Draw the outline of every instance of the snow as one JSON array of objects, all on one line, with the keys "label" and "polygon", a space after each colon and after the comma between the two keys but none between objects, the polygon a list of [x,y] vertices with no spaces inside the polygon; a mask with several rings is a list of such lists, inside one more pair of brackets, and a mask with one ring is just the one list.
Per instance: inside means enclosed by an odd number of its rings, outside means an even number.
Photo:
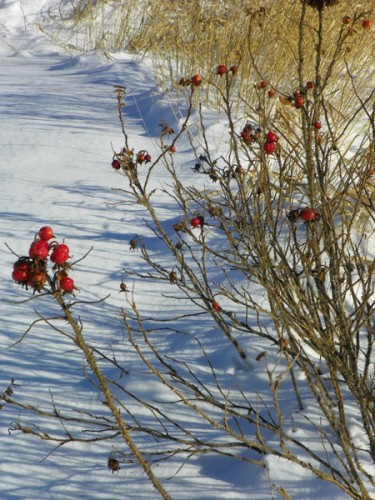
[{"label": "snow", "polygon": [[[152,401],[173,401],[171,393],[145,371],[123,339],[124,333],[119,317],[126,296],[118,292],[124,269],[142,271],[140,254],[129,250],[129,240],[142,235],[162,260],[164,250],[142,223],[143,214],[138,207],[120,204],[122,194],[112,188],[124,188],[123,180],[110,166],[113,153],[123,146],[113,85],[126,85],[127,93],[125,109],[130,142],[135,149],[147,149],[154,155],[161,119],[176,128],[186,105],[169,94],[161,92],[156,85],[151,62],[125,53],[115,54],[109,62],[98,53],[70,56],[49,41],[37,28],[40,14],[55,6],[52,0],[0,0],[0,114],[2,118],[0,175],[2,180],[0,239],[1,276],[0,285],[0,389],[4,390],[14,378],[17,395],[45,410],[54,404],[68,409],[97,412],[101,404],[100,397],[85,376],[81,356],[68,339],[38,322],[22,342],[17,342],[38,314],[51,315],[56,310],[50,300],[24,303],[17,303],[31,295],[14,284],[10,275],[15,258],[5,243],[17,254],[25,254],[36,231],[43,225],[52,225],[59,240],[66,239],[74,261],[90,251],[86,259],[73,269],[81,300],[96,301],[110,295],[103,303],[78,306],[90,343],[104,348],[115,347],[120,360],[130,372],[126,377],[126,388]],[[124,465],[117,475],[107,470],[107,460],[112,451],[123,451],[123,444],[117,440],[94,443],[72,443],[57,449],[56,445],[13,430],[20,412],[6,405],[0,413],[0,499],[70,499],[159,498],[144,473],[134,461]],[[156,465],[154,470],[171,496],[177,499],[264,499],[281,497],[280,487],[297,499],[342,499],[346,496],[332,485],[319,481],[302,468],[275,457],[265,457],[265,468],[220,456],[202,455],[183,464],[178,457]],[[167,331],[161,331],[158,347],[183,362],[189,362],[200,376],[212,377],[212,372],[194,337],[204,340],[211,364],[224,389],[229,391],[239,385],[250,393],[264,392],[264,403],[270,400],[269,382],[264,368],[267,359],[256,360],[265,347],[259,339],[248,346],[248,360],[242,362],[234,348],[230,350],[213,325],[199,317],[188,325],[190,334],[175,336]],[[134,295],[146,315],[159,314],[161,318],[166,304],[182,313],[190,307],[184,302],[164,298],[151,280],[134,281]],[[285,396],[286,405],[298,421],[295,435],[310,441],[312,448],[321,449],[320,439],[297,414],[297,403],[292,393]],[[225,125],[217,122],[215,113],[208,113],[208,135],[219,150],[224,147]],[[188,173],[194,158],[189,141],[180,142],[176,158]],[[170,200],[159,194],[160,216],[171,225],[178,220],[171,210]],[[51,432],[62,433],[59,421],[38,421],[34,415],[30,421]],[[355,414],[351,421],[353,436],[361,443],[361,428]],[[193,414],[187,411],[176,416],[183,422],[196,425]],[[275,367],[274,377],[283,369]]]}]

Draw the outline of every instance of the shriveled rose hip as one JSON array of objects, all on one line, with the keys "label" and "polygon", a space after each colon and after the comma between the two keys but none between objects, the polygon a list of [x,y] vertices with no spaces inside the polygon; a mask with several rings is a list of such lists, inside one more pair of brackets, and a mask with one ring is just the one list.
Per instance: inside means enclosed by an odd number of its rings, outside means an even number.
[{"label": "shriveled rose hip", "polygon": [[46,274],[41,271],[35,271],[28,274],[27,281],[28,285],[29,285],[35,288],[39,289],[46,283],[47,279]]}]

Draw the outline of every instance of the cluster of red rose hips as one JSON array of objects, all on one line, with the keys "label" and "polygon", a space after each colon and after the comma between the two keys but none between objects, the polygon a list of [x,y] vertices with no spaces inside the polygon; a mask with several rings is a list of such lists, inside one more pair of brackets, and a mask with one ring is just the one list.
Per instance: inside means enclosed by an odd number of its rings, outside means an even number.
[{"label": "cluster of red rose hips", "polygon": [[[179,82],[179,85],[186,87],[190,86],[195,87],[196,87],[200,86],[203,80],[202,76],[199,74],[195,74],[190,78],[182,77]],[[234,65],[231,66],[229,70],[228,69],[225,65],[222,64],[217,66],[216,73],[217,74],[221,76],[222,76],[226,75],[230,73],[233,75],[237,73],[238,71],[238,66]]]},{"label": "cluster of red rose hips", "polygon": [[151,156],[146,150],[142,150],[138,152],[136,158],[137,163],[142,164],[151,162]]},{"label": "cluster of red rose hips", "polygon": [[[129,162],[133,162],[132,155],[133,157],[133,152],[128,152],[130,151],[123,150],[120,155],[114,155],[111,165],[115,170],[119,170],[122,165],[121,159],[123,162],[127,166],[129,166]],[[145,150],[140,150],[135,157],[135,164],[146,164],[152,161],[151,155]]]},{"label": "cluster of red rose hips", "polygon": [[[363,29],[370,29],[372,24],[371,20],[367,18],[362,21],[362,25]],[[352,18],[349,16],[344,16],[342,20],[344,25],[350,25],[352,22]]]},{"label": "cluster of red rose hips", "polygon": [[290,210],[287,216],[288,218],[291,222],[295,222],[299,219],[307,223],[312,222],[319,221],[321,216],[318,212],[312,208],[308,206],[305,207],[301,209],[294,209]]},{"label": "cluster of red rose hips", "polygon": [[[261,80],[256,86],[264,91],[269,85],[268,81],[264,80]],[[274,97],[276,95],[276,91],[272,88],[270,88],[267,93],[270,98]]]},{"label": "cluster of red rose hips", "polygon": [[[60,290],[66,293],[72,293],[75,288],[74,280],[68,276],[67,270],[70,266],[67,262],[69,258],[69,247],[65,244],[61,244],[54,240],[54,233],[51,227],[44,225],[38,232],[30,246],[28,256],[19,257],[13,266],[12,278],[16,283],[26,287],[30,287],[37,291],[41,291],[46,283],[50,285],[53,290]],[[52,279],[48,273],[48,257],[53,264],[53,268],[54,274]]]},{"label": "cluster of red rose hips", "polygon": [[272,154],[275,152],[276,148],[276,143],[277,143],[279,139],[278,135],[274,132],[270,131],[266,134],[265,138],[266,140],[263,146],[265,154]]},{"label": "cluster of red rose hips", "polygon": [[300,91],[295,91],[294,94],[294,107],[297,109],[299,109],[303,107],[305,103],[305,101]]},{"label": "cluster of red rose hips", "polygon": [[236,74],[238,70],[238,66],[232,65],[228,71],[227,67],[225,65],[221,64],[222,65],[218,65],[217,70],[217,74],[221,76],[223,76],[229,73]]}]

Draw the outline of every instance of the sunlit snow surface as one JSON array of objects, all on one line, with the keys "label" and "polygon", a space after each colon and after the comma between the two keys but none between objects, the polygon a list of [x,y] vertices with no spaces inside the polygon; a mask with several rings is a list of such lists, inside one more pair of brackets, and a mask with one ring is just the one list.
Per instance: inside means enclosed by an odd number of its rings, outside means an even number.
[{"label": "sunlit snow surface", "polygon": [[[73,260],[81,257],[93,246],[92,253],[73,270],[81,299],[94,301],[111,294],[101,305],[81,306],[79,312],[85,325],[85,334],[92,344],[100,346],[114,345],[127,364],[126,387],[151,400],[167,399],[168,395],[152,378],[143,375],[144,369],[133,354],[122,347],[123,329],[118,319],[119,311],[124,304],[124,295],[119,293],[123,267],[141,269],[140,255],[129,250],[129,239],[142,234],[157,253],[159,245],[142,224],[142,214],[137,206],[118,205],[122,195],[111,188],[126,187],[122,178],[110,167],[113,151],[123,146],[112,84],[126,85],[128,93],[125,110],[130,143],[135,150],[146,149],[155,153],[159,122],[164,119],[176,126],[176,110],[184,112],[184,104],[171,102],[172,97],[157,90],[151,65],[147,60],[138,61],[128,54],[117,54],[108,62],[95,53],[71,56],[54,46],[35,28],[40,12],[55,4],[52,0],[0,0],[0,106],[1,128],[0,274],[0,391],[15,379],[17,395],[41,408],[50,408],[52,402],[75,410],[97,408],[100,397],[85,378],[81,356],[68,341],[46,326],[36,326],[22,342],[9,349],[36,318],[36,313],[53,316],[54,306],[49,300],[15,304],[31,295],[12,282],[10,275],[15,258],[5,244],[17,254],[25,255],[36,231],[43,225],[52,225],[58,240],[65,239],[71,249]],[[134,462],[123,466],[118,474],[111,474],[106,465],[111,452],[123,448],[120,442],[69,445],[53,451],[56,445],[11,430],[20,412],[7,406],[0,412],[0,499],[115,499],[159,498],[143,472]],[[296,499],[344,499],[344,494],[330,485],[318,481],[297,466],[272,457],[266,457],[266,469],[216,456],[205,455],[184,464],[177,458],[156,465],[154,470],[171,496],[177,499],[258,499],[279,498],[276,487],[283,487]],[[230,351],[213,326],[202,322],[191,329],[198,338],[203,338],[212,364],[226,389],[239,386],[254,393],[268,387],[264,361],[255,360],[264,347],[259,340],[247,347],[249,363],[241,362],[235,352]],[[194,340],[183,335],[172,338],[161,333],[160,347],[170,349],[173,356],[194,366],[202,376],[209,371],[204,357]],[[147,314],[161,314],[165,305],[154,283],[136,283],[135,296]],[[188,141],[182,141],[175,161],[188,167],[194,159]],[[309,432],[301,421],[295,437],[304,438],[311,447],[321,447],[320,436]],[[213,117],[207,131],[219,145],[226,131]],[[175,221],[167,201],[160,198],[160,215],[165,220]],[[57,422],[44,422],[33,417],[32,423],[49,432],[60,428]],[[292,394],[285,399],[288,411],[296,411],[297,404]],[[352,427],[360,439],[360,430],[353,414]]]}]

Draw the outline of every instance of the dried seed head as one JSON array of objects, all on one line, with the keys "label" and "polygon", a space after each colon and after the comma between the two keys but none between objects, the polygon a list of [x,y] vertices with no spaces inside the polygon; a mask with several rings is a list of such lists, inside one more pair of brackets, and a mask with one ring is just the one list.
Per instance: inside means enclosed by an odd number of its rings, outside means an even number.
[{"label": "dried seed head", "polygon": [[182,232],[186,232],[187,229],[186,225],[187,224],[183,221],[180,222],[173,225],[173,229],[177,232],[181,231]]},{"label": "dried seed head", "polygon": [[118,460],[112,457],[110,457],[107,462],[108,468],[112,473],[113,475],[115,472],[119,472],[120,468],[120,464]]},{"label": "dried seed head", "polygon": [[130,249],[134,251],[136,248],[137,250],[138,245],[138,241],[136,237],[134,239],[130,240],[129,245],[130,243]]},{"label": "dried seed head", "polygon": [[218,207],[214,205],[210,205],[208,209],[209,214],[213,217],[215,217],[219,215],[219,211],[220,212]]},{"label": "dried seed head", "polygon": [[171,271],[169,274],[170,283],[172,284],[176,284],[178,281],[178,277],[176,272],[175,271]]},{"label": "dried seed head", "polygon": [[127,285],[122,281],[120,285],[120,292],[128,292]]},{"label": "dried seed head", "polygon": [[287,349],[289,346],[289,341],[285,338],[281,338],[279,341],[280,348],[283,350]]}]

